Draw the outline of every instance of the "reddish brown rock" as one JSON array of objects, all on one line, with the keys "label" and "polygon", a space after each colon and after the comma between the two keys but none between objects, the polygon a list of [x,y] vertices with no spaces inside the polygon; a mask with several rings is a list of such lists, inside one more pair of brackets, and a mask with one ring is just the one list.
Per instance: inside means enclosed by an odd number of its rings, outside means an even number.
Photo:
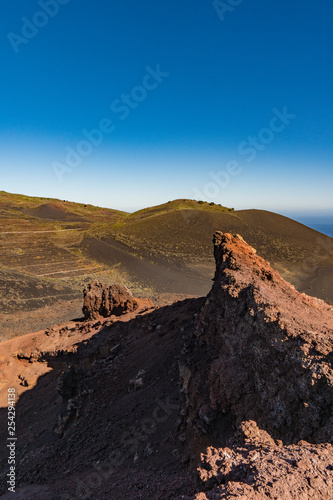
[{"label": "reddish brown rock", "polygon": [[333,441],[333,308],[322,301],[299,293],[288,283],[239,236],[217,232],[214,236],[216,271],[213,286],[198,317],[195,332],[187,341],[180,364],[180,370],[183,381],[184,402],[183,406],[183,432],[192,450],[217,436],[221,444],[226,443],[242,421],[253,420],[275,440],[280,439],[285,444],[297,443],[301,439],[314,443]]},{"label": "reddish brown rock", "polygon": [[294,500],[331,500],[333,496],[333,468],[332,463],[333,449],[331,444],[312,445],[304,442],[301,446],[293,445],[282,447],[263,445],[254,447],[249,444],[241,447],[225,448],[218,449],[209,447],[202,457],[201,465],[198,469],[198,479],[199,487],[205,491],[195,496],[195,500],[203,499],[212,500],[232,499],[257,500],[273,499]]},{"label": "reddish brown rock", "polygon": [[131,312],[137,309],[138,305],[137,301],[133,297],[130,291],[126,287],[113,284],[110,286],[96,281],[87,285],[84,289],[83,295],[84,293],[83,313],[86,319],[93,320],[114,315],[118,316],[126,312]]}]

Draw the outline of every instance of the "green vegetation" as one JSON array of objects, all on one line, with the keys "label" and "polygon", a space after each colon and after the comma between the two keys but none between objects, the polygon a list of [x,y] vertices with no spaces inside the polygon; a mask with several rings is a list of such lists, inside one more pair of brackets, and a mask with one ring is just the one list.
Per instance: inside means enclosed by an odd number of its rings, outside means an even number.
[{"label": "green vegetation", "polygon": [[89,221],[97,219],[110,218],[110,217],[117,218],[124,216],[126,212],[99,207],[87,204],[76,203],[63,200],[39,197],[33,197],[17,194],[13,194],[2,191],[0,191],[0,208],[15,214],[20,209],[22,216],[27,215],[33,218],[38,216],[38,209],[47,206],[51,207],[60,213],[62,212],[64,216],[72,216],[74,215],[83,217]]},{"label": "green vegetation", "polygon": [[137,220],[149,217],[177,211],[185,210],[226,212],[230,209],[221,205],[217,205],[213,202],[209,203],[201,200],[200,201],[187,199],[177,199],[163,204],[139,210],[131,214],[127,214],[122,218],[119,219],[115,225],[115,227],[119,227],[134,220]]}]

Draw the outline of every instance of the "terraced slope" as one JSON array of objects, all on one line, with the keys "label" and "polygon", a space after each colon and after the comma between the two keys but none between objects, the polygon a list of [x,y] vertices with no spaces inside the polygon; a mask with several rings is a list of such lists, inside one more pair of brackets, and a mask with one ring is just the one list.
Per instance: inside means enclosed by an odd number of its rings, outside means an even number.
[{"label": "terraced slope", "polygon": [[[7,337],[20,332],[30,331],[29,323],[33,323],[33,328],[47,326],[47,323],[36,323],[36,310],[40,310],[40,319],[50,314],[49,306],[58,304],[59,320],[67,320],[80,314],[82,289],[85,282],[97,277],[110,277],[114,274],[119,280],[119,270],[115,271],[87,257],[80,251],[79,246],[86,233],[99,227],[100,224],[112,224],[126,214],[117,211],[81,204],[43,198],[35,198],[0,192],[0,335]],[[22,312],[26,312],[26,319],[22,321]],[[74,301],[72,306],[68,307],[68,301]]]},{"label": "terraced slope", "polygon": [[98,270],[102,267],[81,255],[78,248],[85,232],[97,227],[102,223],[112,224],[125,214],[125,213],[107,209],[57,200],[51,200],[43,198],[34,198],[0,192],[0,264],[1,268],[37,277],[59,277],[66,279]]}]

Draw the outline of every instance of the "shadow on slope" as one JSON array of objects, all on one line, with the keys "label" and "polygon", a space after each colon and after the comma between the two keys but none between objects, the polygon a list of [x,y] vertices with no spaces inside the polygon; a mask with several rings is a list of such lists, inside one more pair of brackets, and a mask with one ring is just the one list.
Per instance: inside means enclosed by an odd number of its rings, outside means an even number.
[{"label": "shadow on slope", "polygon": [[[106,499],[124,497],[139,499],[143,493],[153,499],[163,494],[165,499],[175,499],[177,494],[189,492],[191,480],[182,461],[181,446],[175,433],[179,416],[180,393],[178,363],[183,335],[194,327],[194,315],[203,306],[204,298],[186,300],[127,321],[125,315],[106,328],[96,321],[89,325],[100,332],[88,341],[77,344],[77,353],[55,352],[41,354],[41,359],[53,370],[38,379],[37,385],[22,395],[17,403],[16,409],[18,449],[18,486],[40,485],[49,487],[47,498],[79,498],[83,490],[92,498]],[[1,441],[6,441],[7,409],[0,409]],[[25,499],[37,498],[38,490],[26,489]],[[1,449],[1,470],[6,471],[6,449]],[[30,362],[22,358],[22,364]],[[82,322],[82,328],[88,327]],[[93,481],[86,481],[91,476]]]}]

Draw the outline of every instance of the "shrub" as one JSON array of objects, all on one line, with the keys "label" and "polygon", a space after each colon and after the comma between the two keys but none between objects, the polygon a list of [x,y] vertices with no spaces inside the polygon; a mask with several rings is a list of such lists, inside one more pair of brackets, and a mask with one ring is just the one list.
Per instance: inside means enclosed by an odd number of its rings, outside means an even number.
[{"label": "shrub", "polygon": [[205,202],[201,200],[197,202],[200,204],[204,204]]}]

